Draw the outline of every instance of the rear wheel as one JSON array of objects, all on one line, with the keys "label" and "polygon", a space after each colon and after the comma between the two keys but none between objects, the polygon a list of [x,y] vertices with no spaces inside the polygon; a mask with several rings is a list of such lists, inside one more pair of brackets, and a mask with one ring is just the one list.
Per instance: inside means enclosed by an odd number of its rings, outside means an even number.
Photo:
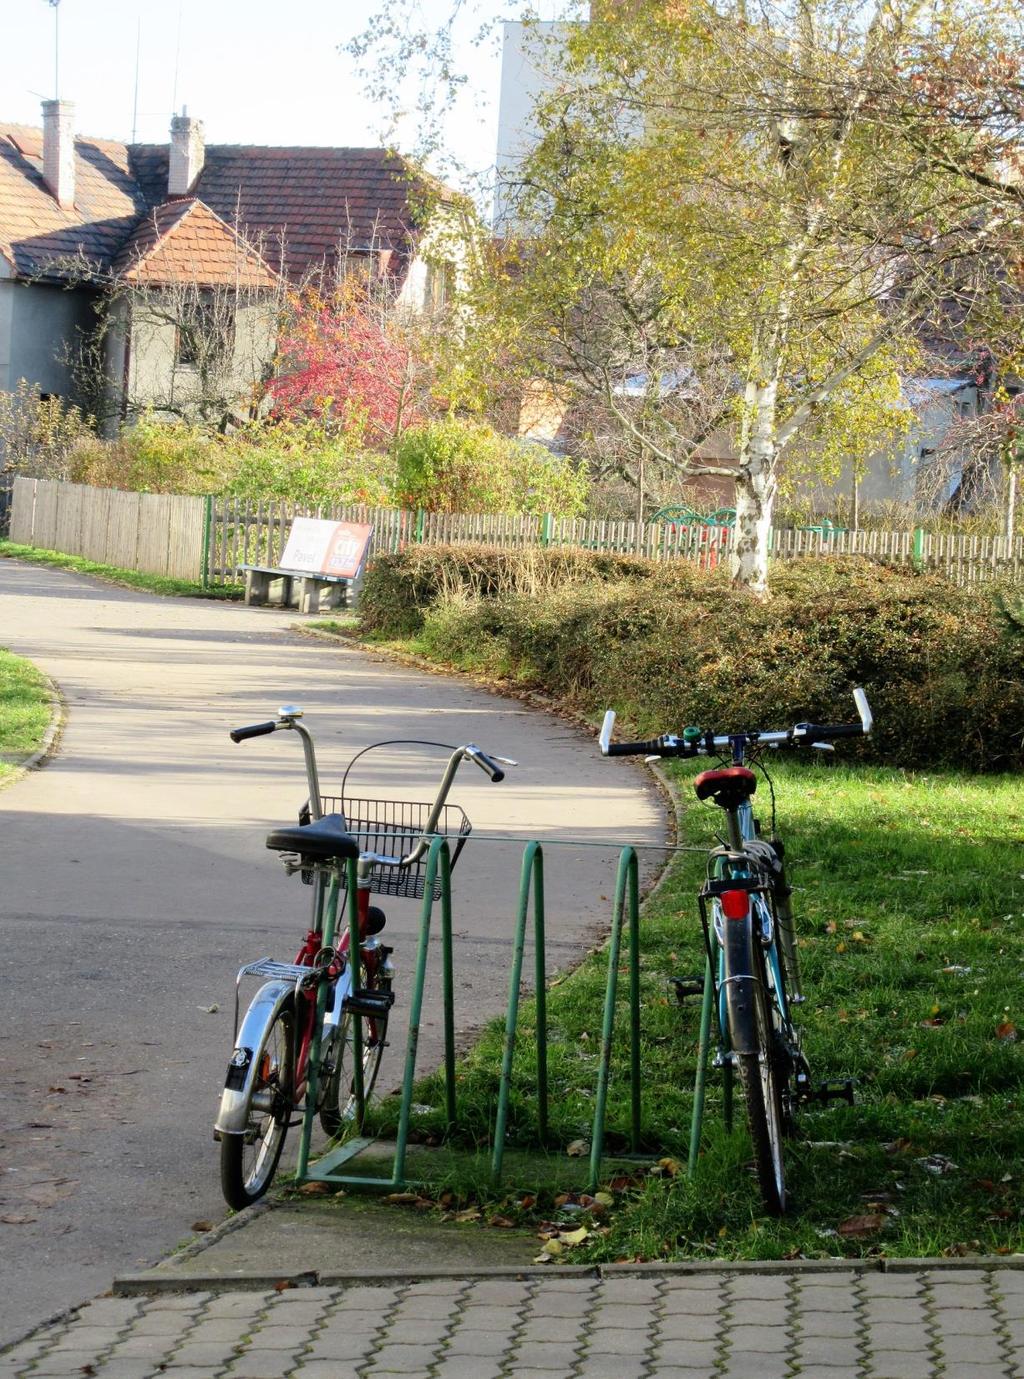
[{"label": "rear wheel", "polygon": [[292,1109],[294,1041],[294,1012],[289,1003],[277,1012],[267,1029],[255,1057],[256,1072],[252,1084],[245,1131],[240,1134],[223,1134],[221,1138],[221,1179],[223,1195],[230,1206],[238,1210],[250,1205],[264,1195],[273,1180],[284,1145]]},{"label": "rear wheel", "polygon": [[787,1199],[783,1158],[785,1126],[784,1099],[786,1076],[778,1040],[774,1030],[766,980],[764,957],[759,941],[753,939],[751,921],[727,920],[726,986],[730,1040],[745,1098],[758,1182],[766,1208],[773,1216],[785,1213]]},{"label": "rear wheel", "polygon": [[[327,1044],[321,1067],[321,1082],[322,1098],[319,1115],[321,1127],[330,1138],[336,1138],[356,1123],[357,1111],[354,1079],[352,1037],[353,1015],[344,1011]],[[388,1019],[386,1015],[363,1016],[361,1022],[364,1108],[369,1101],[377,1079],[386,1042]],[[371,977],[364,962],[359,963],[359,989],[384,994],[390,987],[375,976]]]}]

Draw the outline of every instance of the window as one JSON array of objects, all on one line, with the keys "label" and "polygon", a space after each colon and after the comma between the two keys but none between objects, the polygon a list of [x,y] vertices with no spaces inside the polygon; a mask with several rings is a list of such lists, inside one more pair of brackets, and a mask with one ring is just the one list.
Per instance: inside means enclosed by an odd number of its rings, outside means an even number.
[{"label": "window", "polygon": [[233,352],[235,332],[234,308],[225,303],[206,300],[187,303],[182,310],[176,331],[175,365],[206,370],[222,366]]},{"label": "window", "polygon": [[455,265],[449,261],[428,263],[427,270],[424,307],[428,310],[439,310],[451,302],[454,296],[456,287]]}]

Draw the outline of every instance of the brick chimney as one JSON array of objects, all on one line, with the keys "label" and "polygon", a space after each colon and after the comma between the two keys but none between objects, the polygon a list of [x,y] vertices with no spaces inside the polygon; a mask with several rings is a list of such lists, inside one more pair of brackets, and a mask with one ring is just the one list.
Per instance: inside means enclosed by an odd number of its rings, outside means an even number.
[{"label": "brick chimney", "polygon": [[168,196],[173,197],[185,196],[190,193],[203,168],[205,157],[205,146],[202,121],[187,116],[187,106],[180,115],[172,116],[168,185]]},{"label": "brick chimney", "polygon": [[42,103],[43,123],[43,175],[47,186],[61,208],[73,209],[75,198],[75,159],[73,125],[73,103],[57,100],[47,100]]}]

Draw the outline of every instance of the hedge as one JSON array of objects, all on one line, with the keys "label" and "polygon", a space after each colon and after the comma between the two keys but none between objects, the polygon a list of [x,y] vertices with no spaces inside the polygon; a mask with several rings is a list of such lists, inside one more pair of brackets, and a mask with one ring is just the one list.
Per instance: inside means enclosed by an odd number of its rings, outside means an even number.
[{"label": "hedge", "polygon": [[361,611],[365,630],[386,637],[415,637],[425,653],[456,666],[506,676],[589,715],[614,706],[633,730],[645,736],[695,723],[718,732],[852,718],[852,687],[865,686],[875,711],[876,729],[870,741],[842,751],[897,765],[1014,769],[1024,764],[1024,622],[1015,610],[1017,597],[1000,590],[966,591],[941,579],[854,558],[808,558],[775,566],[772,599],[763,602],[731,586],[722,572],[704,573],[684,562],[665,563],[573,550],[515,551],[461,547],[414,547],[377,561],[366,580]]}]

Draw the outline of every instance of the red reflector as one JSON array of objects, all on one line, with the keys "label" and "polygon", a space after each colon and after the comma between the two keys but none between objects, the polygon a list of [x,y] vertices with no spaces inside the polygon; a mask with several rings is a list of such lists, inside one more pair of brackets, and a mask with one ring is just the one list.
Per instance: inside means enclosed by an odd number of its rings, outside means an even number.
[{"label": "red reflector", "polygon": [[749,895],[746,891],[738,890],[729,890],[721,893],[720,900],[723,912],[729,920],[741,920],[747,917],[749,910]]}]

